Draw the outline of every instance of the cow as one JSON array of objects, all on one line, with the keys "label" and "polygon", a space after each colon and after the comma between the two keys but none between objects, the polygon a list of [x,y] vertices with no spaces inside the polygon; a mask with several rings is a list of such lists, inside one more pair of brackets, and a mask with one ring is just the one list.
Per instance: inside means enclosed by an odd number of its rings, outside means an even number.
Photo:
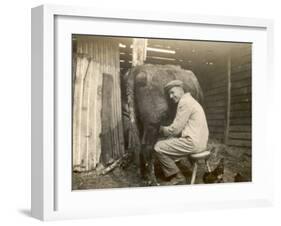
[{"label": "cow", "polygon": [[130,125],[126,127],[127,131],[126,143],[130,146],[140,150],[139,153],[140,172],[147,185],[156,185],[157,182],[154,171],[153,154],[153,149],[156,142],[159,138],[159,131],[160,125],[169,125],[172,121],[175,115],[176,109],[176,105],[170,101],[167,95],[164,91],[164,86],[169,82],[173,80],[180,80],[183,82],[185,92],[190,92],[193,97],[202,105],[203,103],[203,95],[202,90],[196,77],[192,71],[183,69],[179,66],[171,65],[159,65],[145,64],[143,65],[134,67],[129,70],[124,77],[123,82],[126,91],[123,100],[123,106],[126,106],[128,113],[128,121]]}]

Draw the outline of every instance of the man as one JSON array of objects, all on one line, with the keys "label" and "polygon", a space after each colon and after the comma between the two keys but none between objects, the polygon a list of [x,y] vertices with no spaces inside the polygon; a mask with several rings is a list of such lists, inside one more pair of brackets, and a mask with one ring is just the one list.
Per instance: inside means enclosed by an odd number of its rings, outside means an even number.
[{"label": "man", "polygon": [[168,94],[169,98],[177,105],[177,110],[176,115],[172,124],[168,126],[160,126],[160,132],[166,138],[157,142],[154,147],[156,157],[159,161],[164,174],[169,180],[168,184],[174,185],[175,184],[182,184],[186,182],[184,175],[180,171],[175,162],[177,160],[192,153],[201,152],[206,148],[209,134],[207,123],[204,111],[201,105],[193,98],[189,92],[185,94],[183,87],[183,83],[179,80],[174,80],[165,85],[164,89]]}]

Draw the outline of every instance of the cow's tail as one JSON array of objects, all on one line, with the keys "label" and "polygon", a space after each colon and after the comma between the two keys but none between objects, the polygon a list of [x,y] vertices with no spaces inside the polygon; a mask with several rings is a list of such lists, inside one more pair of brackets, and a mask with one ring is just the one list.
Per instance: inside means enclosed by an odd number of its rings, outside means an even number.
[{"label": "cow's tail", "polygon": [[141,145],[140,139],[140,135],[139,130],[137,124],[136,114],[135,97],[135,82],[136,68],[132,68],[132,69],[128,71],[126,76],[127,78],[126,91],[127,101],[128,107],[129,119],[128,142],[128,149],[133,151],[136,161],[139,162],[138,158]]}]

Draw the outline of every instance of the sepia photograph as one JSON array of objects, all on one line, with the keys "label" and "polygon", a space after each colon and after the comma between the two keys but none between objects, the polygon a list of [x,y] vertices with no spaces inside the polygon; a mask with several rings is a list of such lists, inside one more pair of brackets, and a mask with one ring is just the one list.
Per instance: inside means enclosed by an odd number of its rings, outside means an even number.
[{"label": "sepia photograph", "polygon": [[106,36],[73,34],[72,39],[72,177],[72,190],[81,190],[136,187],[192,185],[204,184],[239,183],[252,182],[252,42],[234,42],[133,37]]}]

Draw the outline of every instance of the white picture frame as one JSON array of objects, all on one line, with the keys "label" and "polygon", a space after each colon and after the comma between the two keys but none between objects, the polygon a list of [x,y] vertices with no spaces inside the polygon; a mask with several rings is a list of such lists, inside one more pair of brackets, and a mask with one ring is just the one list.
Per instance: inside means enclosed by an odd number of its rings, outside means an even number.
[{"label": "white picture frame", "polygon": [[[272,75],[273,49],[273,24],[272,20],[246,18],[187,15],[166,12],[160,13],[105,10],[65,6],[45,5],[32,9],[32,187],[32,203],[31,210],[32,216],[42,220],[49,220],[138,214],[220,208],[249,207],[271,205],[273,201],[273,179],[267,176],[267,172],[272,171],[273,166],[272,151],[268,147],[266,136],[266,105],[271,104],[265,100],[269,94],[263,90],[269,89],[268,80]],[[249,183],[235,184],[168,187],[135,188],[79,191],[71,191],[71,150],[69,142],[71,131],[71,109],[70,105],[71,85],[71,49],[71,33],[88,34],[119,35],[123,36],[179,38],[200,39],[232,41],[248,41],[253,42],[253,109],[253,181]],[[188,38],[185,28],[191,29]]]}]

